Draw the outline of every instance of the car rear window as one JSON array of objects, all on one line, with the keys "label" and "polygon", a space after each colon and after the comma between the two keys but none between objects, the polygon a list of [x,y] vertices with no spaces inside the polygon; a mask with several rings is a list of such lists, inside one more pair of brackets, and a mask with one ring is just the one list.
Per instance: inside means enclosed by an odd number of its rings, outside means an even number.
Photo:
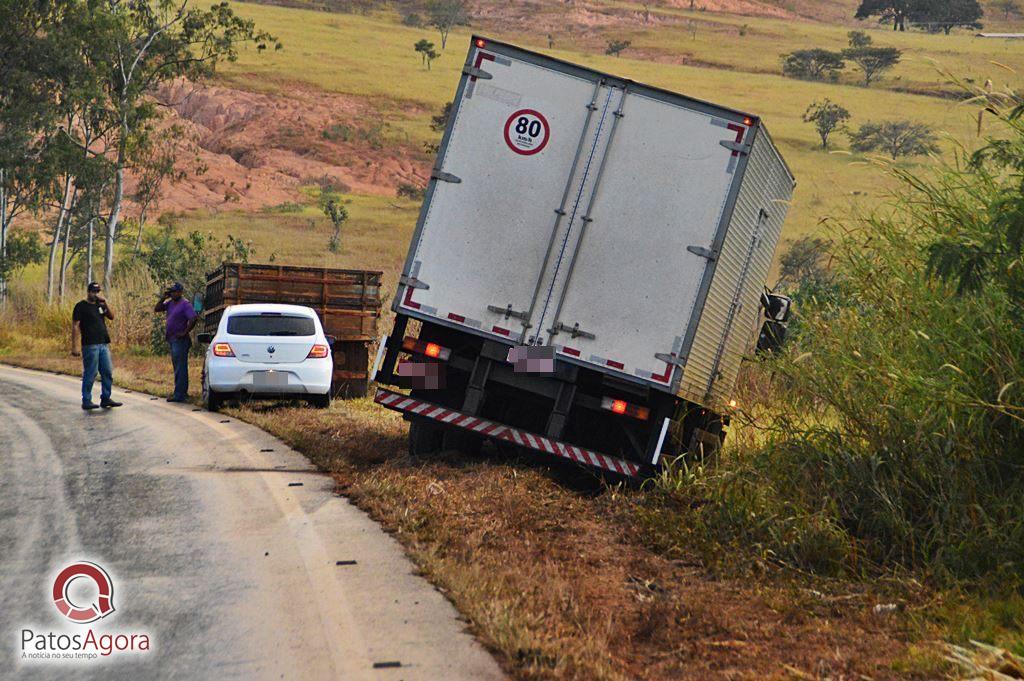
[{"label": "car rear window", "polygon": [[271,336],[310,336],[315,335],[315,325],[313,319],[305,316],[276,314],[236,314],[228,318],[227,333],[234,335]]}]

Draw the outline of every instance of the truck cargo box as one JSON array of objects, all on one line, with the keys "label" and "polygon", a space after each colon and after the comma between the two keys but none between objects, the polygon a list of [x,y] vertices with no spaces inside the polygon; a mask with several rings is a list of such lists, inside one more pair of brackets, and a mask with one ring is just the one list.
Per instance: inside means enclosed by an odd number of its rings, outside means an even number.
[{"label": "truck cargo box", "polygon": [[510,343],[554,345],[563,361],[578,363],[699,402],[727,403],[734,386],[740,358],[754,337],[759,300],[795,183],[758,117],[593,71],[482,38],[475,38],[403,273],[394,311]]},{"label": "truck cargo box", "polygon": [[667,457],[715,447],[723,440],[741,361],[752,348],[762,316],[762,293],[796,183],[759,116],[617,77],[486,38],[473,37],[394,300],[395,325],[374,367],[379,383],[412,389],[408,395],[379,387],[375,401],[411,419],[410,451],[415,455],[450,446],[473,448],[484,438],[632,476],[652,470]]},{"label": "truck cargo box", "polygon": [[365,396],[367,387],[368,348],[370,342],[376,338],[381,309],[380,289],[382,272],[374,271],[241,263],[226,263],[207,275],[203,322],[204,331],[214,333],[224,310],[230,305],[256,303],[284,303],[308,306],[319,314],[326,334],[337,339],[332,349],[335,365],[333,390],[336,396],[347,397]]}]

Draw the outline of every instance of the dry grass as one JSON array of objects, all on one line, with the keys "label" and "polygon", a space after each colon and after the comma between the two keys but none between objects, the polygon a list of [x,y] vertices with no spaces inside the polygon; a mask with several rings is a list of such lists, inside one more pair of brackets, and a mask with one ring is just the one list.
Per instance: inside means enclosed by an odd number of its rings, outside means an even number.
[{"label": "dry grass", "polygon": [[[699,555],[671,559],[650,549],[640,517],[651,498],[641,491],[607,487],[576,471],[503,458],[492,452],[477,460],[451,452],[428,461],[410,459],[405,450],[406,425],[400,418],[364,399],[336,404],[328,411],[267,403],[228,412],[274,433],[336,476],[340,490],[398,538],[426,577],[442,589],[467,619],[472,630],[515,677],[523,679],[675,679],[738,678],[857,678],[859,674],[875,679],[912,677],[918,664],[906,668],[908,632],[900,615],[878,617],[872,605],[891,600],[886,588],[850,583],[828,583],[779,574],[720,576],[707,571]],[[169,390],[170,368],[167,358],[115,353],[116,379],[120,386],[160,394]],[[79,364],[58,342],[43,342],[38,353],[14,353],[9,336],[1,361],[74,374]],[[24,338],[14,335],[14,348],[23,345]]]}]

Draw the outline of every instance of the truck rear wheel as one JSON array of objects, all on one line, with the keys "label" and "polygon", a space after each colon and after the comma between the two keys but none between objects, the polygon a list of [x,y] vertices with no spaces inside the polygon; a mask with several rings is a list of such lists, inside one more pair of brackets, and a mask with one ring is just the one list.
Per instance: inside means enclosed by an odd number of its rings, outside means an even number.
[{"label": "truck rear wheel", "polygon": [[408,440],[410,457],[425,457],[436,453],[442,449],[443,439],[443,433],[440,428],[420,419],[415,419],[410,422]]},{"label": "truck rear wheel", "polygon": [[449,428],[444,431],[442,440],[443,450],[455,450],[471,456],[475,456],[479,454],[481,450],[484,439],[479,436],[461,429]]}]

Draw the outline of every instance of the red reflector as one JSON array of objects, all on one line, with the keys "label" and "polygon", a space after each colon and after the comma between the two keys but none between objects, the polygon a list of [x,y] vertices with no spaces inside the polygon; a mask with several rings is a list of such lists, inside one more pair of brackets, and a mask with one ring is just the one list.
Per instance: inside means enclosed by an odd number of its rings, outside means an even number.
[{"label": "red reflector", "polygon": [[648,408],[634,405],[622,400],[606,397],[602,399],[601,407],[614,413],[622,415],[626,415],[641,420],[648,420],[651,411]]},{"label": "red reflector", "polygon": [[235,356],[231,347],[228,343],[215,343],[212,349],[213,355],[220,357],[233,357]]},{"label": "red reflector", "polygon": [[478,39],[474,42],[478,48],[484,48],[486,45],[486,41],[483,39]]},{"label": "red reflector", "polygon": [[329,354],[329,346],[322,344],[315,344],[308,353],[307,358],[326,358]]}]

